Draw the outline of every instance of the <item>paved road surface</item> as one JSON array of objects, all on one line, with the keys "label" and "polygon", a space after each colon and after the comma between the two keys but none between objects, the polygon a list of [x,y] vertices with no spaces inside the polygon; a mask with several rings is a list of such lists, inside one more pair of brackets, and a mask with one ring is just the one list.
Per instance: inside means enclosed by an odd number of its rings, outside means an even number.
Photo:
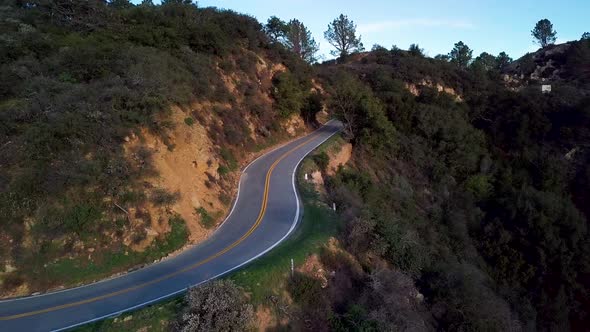
[{"label": "paved road surface", "polygon": [[265,253],[282,241],[291,233],[302,213],[294,182],[295,171],[300,161],[316,147],[340,130],[342,124],[333,120],[310,135],[296,140],[264,155],[252,163],[243,171],[236,201],[229,216],[219,229],[205,242],[186,250],[179,255],[119,277],[72,289],[29,297],[0,301],[0,331],[38,331],[61,330],[104,318],[151,303],[182,292],[189,286],[201,283],[224,274],[242,266]]}]

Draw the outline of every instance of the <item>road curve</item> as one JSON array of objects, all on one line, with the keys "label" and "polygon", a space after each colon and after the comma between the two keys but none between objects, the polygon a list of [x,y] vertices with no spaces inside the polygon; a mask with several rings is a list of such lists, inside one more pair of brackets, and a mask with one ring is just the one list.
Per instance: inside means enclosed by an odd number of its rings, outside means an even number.
[{"label": "road curve", "polygon": [[122,312],[138,308],[186,291],[187,287],[199,284],[220,276],[240,267],[263,255],[284,240],[294,229],[300,217],[300,205],[295,186],[295,171],[301,160],[323,142],[340,130],[342,124],[337,121],[330,121],[315,132],[284,145],[260,157],[245,168],[241,175],[237,197],[230,214],[218,230],[206,241],[190,248],[174,257],[121,276],[84,286],[40,295],[0,301],[0,331],[38,331],[63,330],[118,314]]}]

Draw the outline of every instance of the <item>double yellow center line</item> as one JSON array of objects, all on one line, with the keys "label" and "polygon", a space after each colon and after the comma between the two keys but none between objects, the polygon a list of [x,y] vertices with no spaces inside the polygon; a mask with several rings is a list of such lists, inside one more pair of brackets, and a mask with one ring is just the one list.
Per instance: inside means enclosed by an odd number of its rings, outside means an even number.
[{"label": "double yellow center line", "polygon": [[180,270],[168,274],[153,280],[117,291],[79,301],[69,303],[38,310],[7,316],[0,317],[0,321],[4,321],[17,319],[55,311],[78,306],[106,299],[134,291],[166,280],[196,268],[213,260],[223,255],[238,245],[250,236],[260,225],[265,214],[267,206],[271,175],[274,170],[280,161],[299,148],[311,141],[318,135],[316,134],[283,154],[272,164],[266,174],[263,198],[259,214],[255,222],[247,232],[237,240],[220,251],[194,264]]}]

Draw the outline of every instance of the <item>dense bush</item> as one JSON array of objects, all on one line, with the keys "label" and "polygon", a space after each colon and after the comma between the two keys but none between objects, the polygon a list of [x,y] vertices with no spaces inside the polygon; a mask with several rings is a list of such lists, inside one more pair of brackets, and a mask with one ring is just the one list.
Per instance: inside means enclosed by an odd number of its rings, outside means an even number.
[{"label": "dense bush", "polygon": [[331,309],[326,294],[322,291],[321,282],[317,279],[301,273],[295,273],[288,281],[287,289],[295,302],[299,304],[301,309],[298,319],[305,324],[306,328],[310,330],[318,330],[327,325]]},{"label": "dense bush", "polygon": [[178,319],[172,326],[174,331],[184,331],[188,332],[201,331],[242,331],[246,330],[252,326],[254,316],[254,312],[252,306],[246,302],[243,292],[230,280],[220,280],[207,283],[190,289],[186,297],[187,306]]},{"label": "dense bush", "polygon": [[319,93],[313,91],[307,98],[301,110],[301,115],[305,122],[309,124],[316,124],[316,119],[315,117],[317,113],[323,110],[322,97]]},{"label": "dense bush", "polygon": [[292,114],[297,114],[303,108],[306,94],[297,79],[290,72],[283,72],[276,75],[273,79],[274,88],[273,95],[275,102],[275,107],[278,113],[281,117],[285,118]]},{"label": "dense bush", "polygon": [[171,193],[163,189],[158,188],[153,190],[150,195],[150,199],[154,205],[159,206],[169,206],[173,204],[180,198],[180,194],[178,192],[174,193]]},{"label": "dense bush", "polygon": [[204,228],[209,229],[215,226],[215,220],[204,207],[200,207],[195,210],[195,211],[200,217],[200,223]]},{"label": "dense bush", "polygon": [[[343,122],[345,134],[355,143],[363,142],[370,146],[373,153],[382,153],[385,149],[396,150],[397,145],[395,128],[387,119],[383,105],[366,86],[359,82],[356,78],[345,72],[339,70],[331,79],[333,83],[333,88],[330,106],[336,116]],[[375,140],[376,136],[380,139]]]},{"label": "dense bush", "polygon": [[316,164],[320,169],[320,170],[324,172],[326,171],[329,164],[330,159],[328,155],[325,151],[321,151],[323,152],[317,154],[313,156],[313,159]]}]

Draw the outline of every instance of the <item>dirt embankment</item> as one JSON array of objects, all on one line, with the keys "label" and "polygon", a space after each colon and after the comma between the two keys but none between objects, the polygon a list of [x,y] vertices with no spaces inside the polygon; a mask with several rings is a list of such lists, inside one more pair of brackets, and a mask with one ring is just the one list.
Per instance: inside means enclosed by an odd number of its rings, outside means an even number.
[{"label": "dirt embankment", "polygon": [[181,216],[185,221],[190,233],[190,242],[199,242],[203,240],[211,233],[212,229],[206,229],[199,222],[198,208],[204,208],[213,215],[224,214],[226,208],[220,200],[220,189],[212,180],[219,179],[219,161],[205,127],[196,122],[190,125],[183,122],[187,115],[179,107],[173,107],[170,119],[175,127],[170,132],[166,143],[160,138],[144,130],[140,136],[133,136],[125,146],[125,150],[128,154],[139,146],[146,148],[152,153],[151,162],[158,175],[145,179],[150,187],[163,189],[171,193],[178,193],[176,202],[166,208],[159,208],[150,203],[146,207],[151,217],[146,239],[132,247],[136,250],[141,250],[151,243],[156,236],[168,232],[169,228],[167,215],[175,213]]},{"label": "dirt embankment", "polygon": [[346,165],[351,158],[352,154],[352,148],[353,148],[351,143],[343,143],[343,144],[336,146],[332,148],[328,149],[327,154],[329,158],[329,161],[324,174],[318,169],[314,170],[308,175],[310,180],[314,183],[316,189],[320,194],[325,195],[326,191],[324,185],[324,176],[333,176],[338,170],[342,166]]},{"label": "dirt embankment", "polygon": [[[166,141],[144,130],[138,135],[131,136],[125,146],[125,151],[129,154],[141,147],[148,149],[152,153],[151,162],[157,175],[143,180],[146,187],[162,189],[168,192],[177,194],[177,200],[172,204],[164,208],[148,203],[141,207],[130,209],[130,216],[133,222],[135,210],[144,208],[149,213],[150,219],[146,238],[139,243],[131,244],[134,250],[144,250],[157,236],[167,233],[170,229],[168,222],[169,216],[177,214],[184,219],[190,234],[190,243],[198,243],[204,241],[215,229],[215,227],[205,227],[202,219],[212,217],[216,225],[221,223],[229,211],[231,197],[235,195],[235,190],[239,176],[239,169],[221,178],[219,168],[222,162],[218,153],[219,147],[215,146],[208,135],[206,128],[198,122],[188,125],[184,122],[187,113],[177,107],[173,107],[170,119],[174,124],[174,128],[168,133]],[[291,138],[305,132],[305,126],[300,117],[296,116],[285,121],[283,127]],[[246,154],[243,158],[237,161],[239,165],[243,166],[268,149],[264,149],[258,152]],[[202,211],[206,211],[206,217]]]},{"label": "dirt embankment", "polygon": [[[144,186],[158,188],[177,195],[177,200],[172,204],[163,208],[150,203],[138,208],[146,210],[151,219],[147,228],[147,237],[139,243],[132,244],[133,250],[143,250],[157,237],[170,231],[168,220],[171,215],[177,214],[185,221],[190,234],[189,243],[200,243],[210,236],[227,215],[239,181],[239,169],[269,148],[261,148],[256,152],[241,151],[233,154],[235,169],[220,174],[221,167],[228,163],[221,154],[222,150],[238,149],[227,142],[216,140],[215,130],[234,124],[235,117],[241,117],[239,121],[248,128],[248,139],[261,147],[270,146],[269,134],[265,128],[270,125],[250,116],[247,110],[250,106],[237,87],[245,82],[258,88],[255,97],[259,104],[271,110],[273,101],[271,95],[272,78],[276,73],[288,70],[281,64],[274,64],[257,55],[257,62],[253,73],[235,72],[231,74],[220,73],[228,91],[235,97],[235,105],[202,101],[183,108],[173,106],[167,121],[171,122],[172,128],[164,136],[151,134],[146,130],[142,130],[140,135],[130,137],[125,145],[125,150],[128,155],[142,146],[152,153],[151,160],[156,176],[144,178]],[[308,128],[298,114],[281,121],[280,126],[286,135],[273,137],[272,143],[285,141],[305,133]],[[245,112],[237,113],[232,117],[219,116],[220,112],[234,112],[236,107]]]},{"label": "dirt embankment", "polygon": [[327,169],[327,175],[333,176],[340,166],[344,166],[350,159],[352,155],[352,149],[353,147],[351,143],[346,143],[341,146],[340,150],[334,151],[328,151],[328,155],[330,159]]}]

